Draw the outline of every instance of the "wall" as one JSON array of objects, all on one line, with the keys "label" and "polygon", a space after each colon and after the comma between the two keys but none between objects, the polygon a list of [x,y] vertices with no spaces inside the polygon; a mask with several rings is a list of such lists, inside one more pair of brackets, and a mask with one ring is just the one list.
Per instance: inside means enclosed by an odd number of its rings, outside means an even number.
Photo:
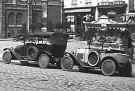
[{"label": "wall", "polygon": [[[28,24],[28,7],[27,3],[20,0],[13,0],[15,1],[9,0],[3,0],[5,3],[2,4],[1,2],[0,5],[0,28],[1,32],[0,30],[0,35],[4,37],[13,37],[20,33],[21,32],[22,32],[23,25],[25,24],[27,26]],[[33,2],[34,0],[31,2],[34,6],[33,5],[33,10],[31,6],[30,8],[30,13],[29,15],[30,19],[29,17],[30,25],[31,25],[35,23],[40,22],[41,24],[42,12],[41,0],[36,1],[38,2]],[[36,16],[34,13],[32,16],[32,10],[37,13]],[[32,19],[33,15],[34,17],[36,20],[37,21],[32,21]],[[40,31],[40,29],[36,27],[37,32],[38,31]],[[3,1],[1,0],[0,0],[0,2]],[[29,28],[25,29],[27,30]],[[35,30],[31,30],[34,31],[35,31]]]}]

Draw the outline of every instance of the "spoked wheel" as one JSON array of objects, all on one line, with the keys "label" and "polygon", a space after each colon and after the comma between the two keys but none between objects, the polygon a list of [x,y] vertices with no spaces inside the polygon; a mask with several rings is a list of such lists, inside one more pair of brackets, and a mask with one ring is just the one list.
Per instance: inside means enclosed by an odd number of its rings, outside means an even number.
[{"label": "spoked wheel", "polygon": [[111,59],[107,59],[103,61],[101,65],[101,70],[104,75],[109,76],[114,75],[116,71],[116,63]]},{"label": "spoked wheel", "polygon": [[4,63],[9,64],[11,63],[12,56],[10,52],[11,51],[5,51],[3,54],[2,58],[4,62]]},{"label": "spoked wheel", "polygon": [[90,60],[88,62],[90,66],[96,66],[98,64],[99,60],[98,53],[96,52],[92,52],[89,56],[88,60]]},{"label": "spoked wheel", "polygon": [[39,57],[38,64],[40,68],[47,68],[49,64],[50,60],[50,57],[46,54],[41,54]]},{"label": "spoked wheel", "polygon": [[64,70],[68,71],[72,71],[74,64],[74,60],[69,56],[64,56],[62,60],[61,61],[61,68]]}]

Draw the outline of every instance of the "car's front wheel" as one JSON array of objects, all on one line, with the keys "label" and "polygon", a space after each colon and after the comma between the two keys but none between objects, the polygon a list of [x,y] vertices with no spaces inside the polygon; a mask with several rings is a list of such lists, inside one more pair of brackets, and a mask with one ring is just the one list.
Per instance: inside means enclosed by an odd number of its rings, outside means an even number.
[{"label": "car's front wheel", "polygon": [[74,60],[70,57],[72,56],[64,56],[61,61],[61,68],[64,70],[68,71],[72,71],[74,64]]},{"label": "car's front wheel", "polygon": [[101,65],[101,70],[103,74],[103,75],[110,76],[115,74],[116,72],[116,67],[117,67],[115,62],[113,62],[115,61],[111,59],[107,59],[103,61]]},{"label": "car's front wheel", "polygon": [[47,68],[49,64],[50,60],[50,57],[46,54],[41,54],[39,57],[38,64],[40,68]]},{"label": "car's front wheel", "polygon": [[2,58],[4,62],[4,63],[9,64],[11,63],[12,55],[10,51],[5,51],[3,54]]}]

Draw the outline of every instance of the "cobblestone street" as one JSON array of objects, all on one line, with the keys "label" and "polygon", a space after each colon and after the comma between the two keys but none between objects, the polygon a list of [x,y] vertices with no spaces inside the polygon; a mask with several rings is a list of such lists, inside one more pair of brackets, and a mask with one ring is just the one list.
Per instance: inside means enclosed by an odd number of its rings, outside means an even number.
[{"label": "cobblestone street", "polygon": [[6,64],[0,63],[0,68],[1,66],[0,73],[0,91],[135,91],[135,81],[134,77],[114,77],[104,76],[100,74],[93,73],[89,73],[71,72],[62,71],[59,69],[41,69],[37,67],[33,67],[23,66],[11,64]]},{"label": "cobblestone street", "polygon": [[[0,62],[0,91],[135,91],[135,65],[133,65],[133,77],[128,77],[110,76],[104,76],[100,73],[94,72],[82,73],[84,72],[71,72],[63,71],[60,69],[54,69],[50,68],[46,69],[40,69],[39,67],[31,65],[29,66],[23,66],[18,63],[13,62],[12,64],[5,64],[2,62]],[[14,43],[10,41],[0,41],[2,46],[1,49],[1,54],[2,52],[2,48],[9,46],[17,45],[20,43]],[[68,48],[67,50],[70,51],[74,49],[69,46],[72,44],[71,41],[68,45],[69,50]],[[80,45],[82,46],[75,46],[75,48],[83,46],[84,48],[85,43],[84,43]],[[75,44],[79,45],[79,42]]]}]

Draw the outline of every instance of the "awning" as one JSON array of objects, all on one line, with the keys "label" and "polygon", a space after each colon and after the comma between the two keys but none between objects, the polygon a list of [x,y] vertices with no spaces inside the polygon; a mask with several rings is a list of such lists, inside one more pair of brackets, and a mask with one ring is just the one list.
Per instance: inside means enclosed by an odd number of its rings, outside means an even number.
[{"label": "awning", "polygon": [[78,13],[87,12],[91,12],[91,8],[87,9],[75,9],[69,10],[65,10],[65,13]]}]

